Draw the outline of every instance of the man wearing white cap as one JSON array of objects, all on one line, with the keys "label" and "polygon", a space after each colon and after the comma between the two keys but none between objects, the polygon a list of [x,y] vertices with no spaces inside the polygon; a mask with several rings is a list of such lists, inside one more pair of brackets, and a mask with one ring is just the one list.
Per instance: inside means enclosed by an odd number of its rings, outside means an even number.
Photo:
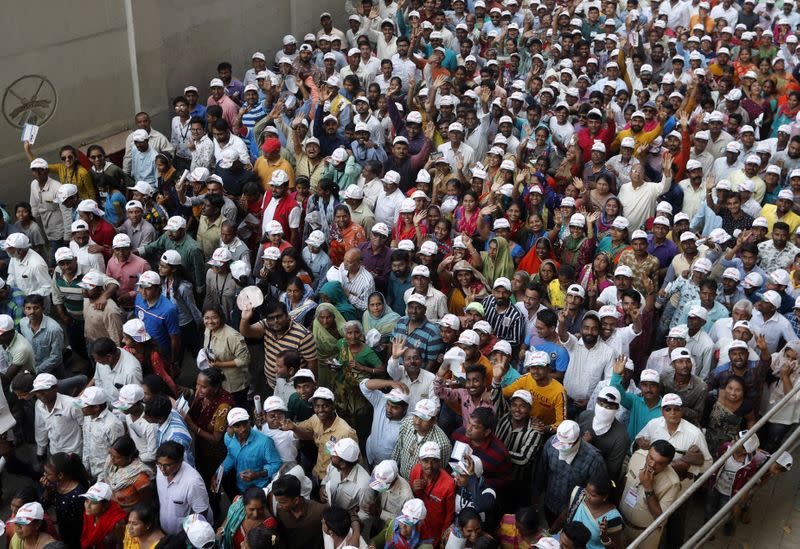
[{"label": "man wearing white cap", "polygon": [[36,397],[35,410],[35,435],[37,448],[36,453],[39,460],[44,460],[47,455],[62,452],[79,454],[82,450],[82,444],[83,416],[76,399],[58,392],[58,380],[51,374],[44,373],[36,376],[31,392]]},{"label": "man wearing white cap", "polygon": [[[410,395],[407,387],[401,383],[389,380],[367,379],[361,381],[359,385],[361,392],[374,408],[371,431],[366,442],[366,455],[368,464],[374,465],[384,460],[391,458],[398,439],[401,425],[409,408]],[[383,389],[391,389],[389,393],[382,393]]]},{"label": "man wearing white cap", "polygon": [[585,410],[579,417],[579,425],[584,438],[600,452],[605,462],[610,478],[618,479],[622,471],[622,467],[630,446],[630,440],[625,426],[618,417],[621,406],[621,395],[615,387],[605,386],[598,392],[594,408]]},{"label": "man wearing white cap", "polygon": [[363,227],[366,234],[370,235],[372,227],[375,222],[374,214],[370,208],[364,203],[364,193],[362,188],[357,184],[351,184],[344,191],[345,202],[350,210],[352,221],[357,224]]},{"label": "man wearing white cap", "polygon": [[[153,466],[155,462],[157,429],[157,425],[149,422],[144,418],[144,391],[140,383],[132,383],[121,386],[116,401],[112,402],[113,408],[123,413],[127,432],[133,441],[139,453],[139,457],[145,464]],[[137,318],[126,322],[126,326],[131,326],[131,323],[140,323]],[[143,330],[143,324],[138,326]]]},{"label": "man wearing white cap", "polygon": [[559,514],[568,505],[572,491],[577,486],[584,486],[596,475],[605,473],[605,464],[599,451],[592,445],[581,440],[579,424],[571,420],[566,420],[559,425],[556,433],[549,438],[545,444],[542,456],[538,463],[534,480],[534,494],[538,503],[543,500],[545,517],[551,526]]},{"label": "man wearing white cap", "polygon": [[155,160],[159,153],[149,142],[149,132],[143,129],[137,129],[132,134],[132,146],[130,154],[130,164],[128,169],[126,169],[126,174],[135,181],[144,181],[155,191],[157,188],[157,173],[155,165]]},{"label": "man wearing white cap", "polygon": [[[760,216],[766,218],[768,226],[768,235],[772,232],[773,225],[777,222],[781,222],[786,223],[789,227],[789,232],[792,233],[800,226],[800,216],[793,209],[795,205],[795,197],[793,192],[790,187],[789,189],[780,189],[774,204],[764,204],[761,210]],[[796,170],[791,173],[792,178],[800,175],[800,170]]]},{"label": "man wearing white cap", "polygon": [[80,407],[84,416],[83,423],[83,438],[82,457],[84,465],[91,476],[96,477],[103,471],[108,457],[110,447],[116,439],[124,434],[124,427],[120,418],[109,410],[109,397],[102,388],[92,386],[85,389],[77,399],[77,403]]},{"label": "man wearing white cap", "polygon": [[[222,116],[220,120],[225,121],[232,130],[238,130],[238,116],[239,108],[237,104],[226,92],[226,86],[221,78],[212,78],[208,86],[209,92],[209,96],[207,100],[207,107],[214,106],[219,106],[222,110]],[[230,75],[230,68],[228,72]]]},{"label": "man wearing white cap", "polygon": [[[630,182],[630,174],[632,167],[640,163],[639,159],[633,156],[633,152],[635,147],[635,142],[633,137],[625,137],[620,142],[619,154],[612,156],[605,164],[612,172],[616,176],[618,185],[620,186]],[[629,75],[633,72],[629,70]]]},{"label": "man wearing white cap", "polygon": [[[413,410],[417,402],[423,399],[433,398],[433,383],[436,376],[431,372],[422,368],[422,357],[420,351],[412,346],[406,346],[402,340],[392,341],[391,355],[387,364],[387,372],[391,379],[407,388],[409,392],[408,408]],[[452,321],[458,319],[453,315],[446,315],[439,322],[440,326],[453,327]]]},{"label": "man wearing white cap", "polygon": [[458,122],[454,122],[449,125],[447,135],[449,140],[437,148],[438,152],[442,153],[442,157],[450,166],[451,172],[456,172],[460,164],[464,170],[475,162],[475,152],[473,148],[463,142],[465,134],[464,128],[462,124]]},{"label": "man wearing white cap", "polygon": [[659,373],[654,370],[644,369],[640,376],[639,388],[642,393],[637,395],[629,392],[622,386],[623,375],[629,357],[619,356],[614,361],[610,385],[618,390],[621,396],[620,404],[630,411],[630,417],[628,421],[627,430],[630,439],[634,440],[636,435],[650,419],[660,416],[661,394]]},{"label": "man wearing white cap", "polygon": [[423,265],[417,265],[412,271],[411,275],[412,288],[407,289],[403,297],[407,303],[410,295],[414,294],[419,295],[424,297],[426,304],[426,317],[432,322],[437,322],[448,312],[447,297],[439,290],[434,287],[430,280],[431,276],[429,268]]},{"label": "man wearing white cap", "polygon": [[71,224],[71,239],[68,245],[75,256],[81,269],[85,272],[92,270],[105,272],[105,260],[103,254],[98,251],[91,251],[101,247],[96,244],[90,237],[88,224],[84,220],[78,219]]},{"label": "man wearing white cap", "polygon": [[358,436],[355,430],[343,419],[336,412],[333,392],[325,387],[318,387],[309,400],[313,403],[314,415],[308,419],[298,423],[286,419],[280,429],[286,431],[291,431],[301,440],[313,441],[318,450],[316,463],[313,469],[313,474],[320,480],[326,476],[330,464],[331,448],[336,441],[341,441],[347,438],[355,442],[357,448]]},{"label": "man wearing white cap", "polygon": [[[389,240],[390,230],[386,224],[382,223],[371,224],[374,222],[374,216],[370,225],[370,230],[365,229],[368,235],[368,242],[362,243],[359,247],[362,254],[363,262],[363,267],[371,274],[375,281],[375,286],[379,291],[386,292],[389,276],[392,270],[392,261],[393,251],[387,244]],[[350,189],[359,188],[356,186],[351,186]],[[366,208],[362,201],[362,207]]]},{"label": "man wearing white cap", "polygon": [[426,304],[425,297],[419,294],[411,293],[406,300],[406,315],[399,319],[392,333],[393,338],[400,337],[405,344],[419,349],[425,369],[430,370],[437,368],[436,362],[440,353],[443,353],[443,344],[438,326],[426,318]]},{"label": "man wearing white cap", "polygon": [[[127,219],[117,228],[118,232],[126,234],[131,239],[131,249],[136,249],[155,240],[158,236],[155,225],[145,217],[150,217],[158,226],[162,228],[168,217],[164,209],[153,200],[150,195],[152,191],[146,182],[141,182],[139,196],[144,199],[147,203],[137,200],[128,201],[125,207]],[[112,254],[113,252],[113,241],[112,243]]]},{"label": "man wearing white cap", "polygon": [[147,271],[140,275],[137,285],[140,291],[135,300],[135,315],[144,322],[148,332],[158,344],[162,353],[170,357],[174,372],[180,372],[179,362],[182,357],[181,331],[177,306],[162,293],[161,277],[153,271]]},{"label": "man wearing white cap", "polygon": [[[5,239],[4,248],[10,259],[8,270],[8,275],[5,282],[12,287],[16,287],[26,295],[37,294],[48,298],[52,292],[52,282],[49,275],[47,264],[43,258],[30,247],[30,239],[23,233],[13,233]],[[50,243],[60,242],[60,238]]]},{"label": "man wearing white cap", "polygon": [[138,112],[135,117],[135,123],[136,129],[126,137],[125,146],[125,153],[122,165],[122,170],[127,174],[131,174],[132,153],[134,146],[134,133],[139,130],[143,130],[146,134],[146,139],[149,143],[149,147],[155,151],[165,153],[172,155],[174,152],[174,148],[169,139],[157,130],[152,128],[150,116],[145,112]]},{"label": "man wearing white cap", "polygon": [[483,299],[483,305],[485,312],[484,318],[492,327],[493,334],[498,338],[509,342],[515,356],[524,340],[525,319],[517,308],[511,304],[510,299],[512,288],[510,280],[505,277],[499,277],[492,283],[492,295]]},{"label": "man wearing white cap", "polygon": [[[701,377],[694,374],[694,359],[689,348],[679,346],[668,349],[669,355],[670,367],[666,367],[660,371],[660,379],[665,392],[677,394],[682,399],[683,417],[696,425],[700,425],[702,418],[708,392],[706,384]],[[678,338],[669,338],[673,340]]]},{"label": "man wearing white cap", "polygon": [[154,241],[136,249],[136,253],[141,256],[160,255],[167,250],[174,250],[179,253],[186,277],[194,286],[197,293],[202,295],[205,291],[205,283],[207,267],[203,252],[196,240],[187,233],[186,219],[179,216],[174,216],[169,218],[164,228],[164,232]]},{"label": "man wearing white cap", "polygon": [[[150,269],[149,263],[141,257],[132,253],[133,244],[131,239],[126,233],[120,233],[115,236],[112,243],[112,257],[107,261],[106,274],[113,279],[119,282],[119,288],[116,295],[119,306],[128,311],[132,310],[136,294],[136,283],[140,274]],[[59,290],[54,290],[54,304],[58,304],[56,297]],[[59,279],[55,277],[57,285]]]},{"label": "man wearing white cap", "polygon": [[49,176],[49,163],[41,157],[31,160],[30,167],[33,178],[30,184],[29,202],[31,206],[31,215],[40,222],[43,232],[54,247],[58,247],[64,239],[65,227],[73,220],[65,218],[56,198],[61,187],[61,183]]},{"label": "man wearing white cap", "polygon": [[614,350],[600,340],[601,321],[594,311],[587,312],[582,320],[580,330],[580,339],[566,330],[567,316],[563,309],[559,314],[558,334],[560,341],[570,354],[570,361],[564,376],[563,385],[569,398],[568,407],[570,411],[570,417],[574,417],[586,407],[593,388],[602,379],[608,376],[614,357]]},{"label": "man wearing white cap", "polygon": [[282,461],[271,438],[260,431],[252,428],[248,412],[242,408],[235,407],[229,410],[227,417],[227,423],[229,432],[224,434],[224,442],[227,449],[227,455],[222,464],[224,474],[234,474],[238,489],[243,492],[252,486],[263,488],[267,485],[280,468]]}]

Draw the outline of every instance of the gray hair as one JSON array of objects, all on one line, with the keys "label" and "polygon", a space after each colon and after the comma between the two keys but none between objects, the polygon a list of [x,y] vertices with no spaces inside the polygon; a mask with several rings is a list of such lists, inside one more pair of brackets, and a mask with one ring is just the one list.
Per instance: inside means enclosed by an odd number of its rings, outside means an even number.
[{"label": "gray hair", "polygon": [[359,333],[363,334],[363,329],[362,324],[360,321],[356,320],[352,320],[345,322],[343,329],[345,331],[346,331],[350,328],[354,327],[358,329]]},{"label": "gray hair", "polygon": [[752,302],[747,299],[743,298],[736,302],[732,308],[733,310],[737,310],[744,311],[748,314],[752,314],[753,310],[753,306]]}]

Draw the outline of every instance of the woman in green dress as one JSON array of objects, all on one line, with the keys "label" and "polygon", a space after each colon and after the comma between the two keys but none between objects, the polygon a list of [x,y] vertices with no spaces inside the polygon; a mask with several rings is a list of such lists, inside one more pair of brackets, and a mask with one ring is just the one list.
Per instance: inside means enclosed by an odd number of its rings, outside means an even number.
[{"label": "woman in green dress", "polygon": [[371,427],[372,409],[371,405],[361,392],[359,385],[362,380],[383,376],[386,370],[380,359],[373,349],[366,345],[362,325],[357,321],[347,321],[344,326],[344,337],[338,341],[338,357],[339,365],[334,372],[332,387],[334,393],[337,412],[348,424],[358,432],[370,432]]},{"label": "woman in green dress", "polygon": [[319,386],[331,387],[333,375],[329,362],[337,357],[339,353],[338,343],[344,334],[345,319],[332,303],[320,303],[316,309],[312,329],[312,333],[317,351],[317,382]]}]

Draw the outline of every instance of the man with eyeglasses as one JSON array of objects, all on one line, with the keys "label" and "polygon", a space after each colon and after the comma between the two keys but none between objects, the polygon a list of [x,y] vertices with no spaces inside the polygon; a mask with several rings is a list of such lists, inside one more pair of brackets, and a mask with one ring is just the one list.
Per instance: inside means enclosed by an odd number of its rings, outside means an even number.
[{"label": "man with eyeglasses", "polygon": [[184,462],[184,447],[173,441],[169,440],[162,443],[158,448],[156,454],[156,480],[160,511],[160,522],[162,530],[168,534],[176,534],[181,531],[183,518],[194,513],[200,514],[206,517],[209,521],[213,521],[213,515],[210,507],[208,494],[203,479],[194,467]]},{"label": "man with eyeglasses", "polygon": [[[669,442],[676,449],[676,455],[671,464],[672,467],[681,479],[681,491],[687,489],[698,475],[710,467],[712,461],[703,432],[699,428],[683,418],[683,402],[677,394],[669,393],[664,395],[661,406],[662,417],[650,420],[636,437],[636,446],[640,449],[648,449],[654,441],[662,440]],[[666,530],[668,546],[677,547],[683,543],[687,506],[682,506],[670,517]]]}]

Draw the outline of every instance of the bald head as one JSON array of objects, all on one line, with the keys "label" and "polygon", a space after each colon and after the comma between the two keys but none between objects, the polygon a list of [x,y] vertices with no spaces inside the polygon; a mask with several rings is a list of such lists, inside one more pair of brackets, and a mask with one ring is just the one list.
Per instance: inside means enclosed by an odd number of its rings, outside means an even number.
[{"label": "bald head", "polygon": [[342,264],[349,273],[353,274],[357,273],[361,266],[362,260],[363,259],[362,252],[358,249],[350,249],[345,253]]}]

